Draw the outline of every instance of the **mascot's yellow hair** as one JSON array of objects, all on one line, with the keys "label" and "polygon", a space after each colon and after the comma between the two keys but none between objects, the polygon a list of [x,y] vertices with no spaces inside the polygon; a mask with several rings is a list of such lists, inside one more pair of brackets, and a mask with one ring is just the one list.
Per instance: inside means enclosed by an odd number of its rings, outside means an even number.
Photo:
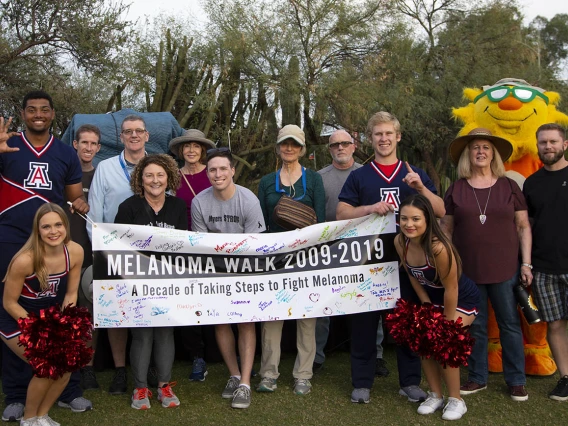
[{"label": "mascot's yellow hair", "polygon": [[[452,109],[453,117],[464,124],[458,135],[464,135],[473,129],[479,127],[488,128],[495,135],[507,139],[513,144],[514,150],[508,163],[512,163],[527,155],[537,157],[535,130],[541,125],[547,123],[556,123],[568,127],[568,116],[556,109],[560,101],[560,95],[556,92],[542,91],[548,102],[542,96],[536,96],[528,102],[520,102],[511,95],[499,102],[492,101],[488,96],[483,95],[484,90],[473,88],[465,88],[463,92],[464,98],[470,102],[467,106]],[[513,87],[535,87],[525,82],[527,86],[520,86],[516,84],[507,84],[505,78],[502,86]]]}]

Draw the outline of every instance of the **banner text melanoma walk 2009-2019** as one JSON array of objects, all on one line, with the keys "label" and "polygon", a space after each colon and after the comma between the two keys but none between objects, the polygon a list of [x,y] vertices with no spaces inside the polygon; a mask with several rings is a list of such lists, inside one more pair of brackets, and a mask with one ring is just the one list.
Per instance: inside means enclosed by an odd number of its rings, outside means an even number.
[{"label": "banner text melanoma walk 2009-2019", "polygon": [[383,217],[373,215],[357,219],[317,224],[304,229],[274,234],[205,234],[154,227],[114,224],[98,224],[93,228],[94,274],[93,292],[95,327],[172,326],[264,321],[329,316],[392,308],[399,296],[398,259],[393,244],[396,228],[393,214]]}]

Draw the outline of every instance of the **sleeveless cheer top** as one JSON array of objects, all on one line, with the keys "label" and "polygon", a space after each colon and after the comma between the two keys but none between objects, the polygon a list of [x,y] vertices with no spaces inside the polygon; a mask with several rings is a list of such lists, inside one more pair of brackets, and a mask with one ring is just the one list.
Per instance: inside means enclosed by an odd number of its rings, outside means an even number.
[{"label": "sleeveless cheer top", "polygon": [[[410,266],[406,260],[405,263],[411,276],[415,278],[426,291],[431,301],[434,305],[443,306],[444,300],[444,287],[439,276],[437,276],[435,266],[431,264],[427,255],[425,255],[426,259],[426,264],[421,266]],[[457,310],[468,315],[472,314],[477,315],[477,306],[479,305],[480,297],[479,291],[476,284],[463,273],[458,280],[458,305]],[[405,237],[405,250],[408,250],[409,239]]]},{"label": "sleeveless cheer top", "polygon": [[[65,265],[65,270],[60,273],[52,274],[48,275],[48,288],[43,291],[35,273],[29,276],[25,277],[21,294],[17,302],[27,311],[38,313],[41,309],[45,309],[55,305],[63,303],[67,290],[68,276],[70,268],[70,260],[68,248],[64,244]],[[0,305],[0,334],[9,339],[21,334],[16,320]]]}]

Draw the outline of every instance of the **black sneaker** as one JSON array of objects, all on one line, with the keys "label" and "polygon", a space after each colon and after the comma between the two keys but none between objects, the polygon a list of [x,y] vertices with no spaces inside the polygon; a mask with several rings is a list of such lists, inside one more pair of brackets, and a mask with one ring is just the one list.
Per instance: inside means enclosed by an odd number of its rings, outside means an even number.
[{"label": "black sneaker", "polygon": [[323,363],[319,363],[314,361],[313,363],[312,370],[313,374],[315,374],[321,371],[323,367]]},{"label": "black sneaker", "polygon": [[559,401],[568,401],[568,375],[561,377],[556,386],[549,395],[549,398]]},{"label": "black sneaker", "polygon": [[111,384],[109,388],[109,393],[112,395],[121,395],[126,393],[127,389],[127,380],[126,367],[117,368]]},{"label": "black sneaker", "polygon": [[377,358],[376,361],[376,368],[375,375],[379,377],[385,377],[389,376],[390,373],[386,366],[386,362],[385,360],[381,358]]},{"label": "black sneaker", "polygon": [[98,383],[92,366],[86,366],[80,370],[81,376],[81,388],[84,390],[99,389],[99,385]]}]

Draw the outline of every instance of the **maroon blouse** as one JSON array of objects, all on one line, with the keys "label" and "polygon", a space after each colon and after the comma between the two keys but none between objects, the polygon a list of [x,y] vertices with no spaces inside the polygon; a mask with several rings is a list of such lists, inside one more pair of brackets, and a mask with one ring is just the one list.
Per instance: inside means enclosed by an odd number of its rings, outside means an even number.
[{"label": "maroon blouse", "polygon": [[[207,168],[198,173],[192,175],[188,173],[184,175],[189,183],[192,187],[196,195],[205,189],[211,187],[211,184],[207,175]],[[181,178],[180,188],[176,192],[176,196],[184,200],[187,206],[188,226],[188,230],[191,230],[192,221],[191,220],[191,204],[194,196],[183,177]]]},{"label": "maroon blouse", "polygon": [[[481,189],[475,189],[475,195],[473,188],[465,179],[460,179],[451,185],[445,195],[445,202],[446,214],[453,216],[454,225],[453,236],[453,241],[462,259],[464,273],[478,284],[494,284],[503,282],[511,278],[519,268],[519,239],[514,219],[515,211],[527,210],[527,205],[524,197],[517,183],[510,179],[504,177],[498,179],[491,189],[490,197],[487,206],[485,223],[481,224],[479,216],[484,209],[489,195],[489,188]],[[476,194],[479,205],[476,200]]]}]

